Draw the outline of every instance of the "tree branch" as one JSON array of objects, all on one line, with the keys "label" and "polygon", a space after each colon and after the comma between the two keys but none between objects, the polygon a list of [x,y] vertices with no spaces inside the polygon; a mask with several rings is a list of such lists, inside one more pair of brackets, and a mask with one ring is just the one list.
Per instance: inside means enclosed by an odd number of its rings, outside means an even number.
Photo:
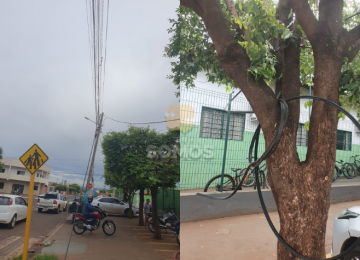
[{"label": "tree branch", "polygon": [[344,30],[345,44],[345,50],[343,51],[347,51],[350,46],[355,46],[358,42],[360,39],[360,24],[358,25],[349,31]]},{"label": "tree branch", "polygon": [[251,63],[245,49],[239,45],[237,41],[234,38],[227,24],[227,21],[223,13],[219,0],[181,0],[180,4],[185,6],[195,11],[203,20],[211,38],[214,44],[215,49],[218,55],[218,60],[221,66],[224,70],[234,81],[244,94],[257,115],[264,130],[268,125],[272,135],[275,121],[275,123],[279,116],[279,110],[275,93],[267,85],[262,79],[257,85],[252,75],[248,73],[248,69],[251,67]]},{"label": "tree branch", "polygon": [[318,30],[319,27],[319,23],[311,9],[307,0],[289,0],[289,5],[293,10],[296,15],[296,19],[304,31],[307,37],[312,45],[315,43],[316,39],[315,35]]},{"label": "tree branch", "polygon": [[[346,57],[348,58],[348,62],[352,62],[353,60],[359,52],[360,50],[360,39],[359,39],[354,43],[356,44],[350,45],[350,46],[345,49],[344,50],[344,57]],[[350,47],[351,45],[351,48],[349,52],[349,47]]]},{"label": "tree branch", "polygon": [[[238,14],[237,14],[233,0],[226,0],[227,9],[228,9],[230,16],[231,17],[238,18]],[[241,36],[242,34],[244,37],[246,41],[247,39],[247,30],[244,28],[240,29],[240,26],[236,23],[233,21],[231,21],[232,26],[236,29],[237,33]]]}]

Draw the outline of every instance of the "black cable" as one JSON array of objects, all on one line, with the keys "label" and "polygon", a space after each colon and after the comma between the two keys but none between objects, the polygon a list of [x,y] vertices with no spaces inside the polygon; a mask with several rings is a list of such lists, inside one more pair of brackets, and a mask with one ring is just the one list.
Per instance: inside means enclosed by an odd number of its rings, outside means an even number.
[{"label": "black cable", "polygon": [[[103,92],[102,99],[104,98],[104,90],[105,82],[106,70],[106,66],[107,50],[107,42],[108,28],[108,24],[109,8],[109,0],[108,0],[107,5],[107,9],[106,26],[106,33],[105,44],[105,48],[104,65],[104,69],[103,86]],[[104,111],[103,108],[103,103],[104,105],[103,99],[102,102],[102,111]]]},{"label": "black cable", "polygon": [[358,12],[354,14],[349,17],[345,18],[345,21],[355,16],[360,14],[360,12]]},{"label": "black cable", "polygon": [[[251,143],[249,151],[249,158],[250,164],[247,169],[241,181],[236,189],[229,196],[225,197],[215,197],[202,194],[196,194],[212,199],[221,200],[230,198],[235,194],[242,184],[246,175],[247,175],[250,168],[255,167],[255,178],[257,190],[261,206],[267,221],[271,229],[277,238],[284,247],[290,252],[297,257],[306,260],[335,260],[339,259],[348,254],[356,248],[360,243],[360,237],[347,249],[338,255],[325,259],[316,259],[307,257],[300,254],[295,251],[292,247],[288,245],[285,241],[280,235],[274,226],[268,213],[266,207],[262,194],[260,185],[259,172],[259,167],[260,163],[271,155],[275,150],[281,139],[282,133],[287,119],[288,109],[287,102],[299,99],[311,99],[321,101],[330,105],[336,108],[346,115],[354,124],[360,131],[360,123],[348,112],[343,108],[337,104],[328,100],[319,97],[313,96],[299,96],[291,98],[284,100],[279,100],[280,107],[281,113],[280,125],[278,130],[273,139],[268,146],[263,154],[259,159],[257,158],[258,148],[258,142],[260,134],[260,123],[254,134]],[[255,148],[254,153],[254,162],[251,163],[252,148]]]},{"label": "black cable", "polygon": [[181,119],[168,120],[164,121],[152,122],[140,123],[136,123],[126,122],[116,120],[109,117],[105,117],[110,119],[112,120],[120,123],[133,124],[152,124],[161,123],[173,121],[177,121]]}]

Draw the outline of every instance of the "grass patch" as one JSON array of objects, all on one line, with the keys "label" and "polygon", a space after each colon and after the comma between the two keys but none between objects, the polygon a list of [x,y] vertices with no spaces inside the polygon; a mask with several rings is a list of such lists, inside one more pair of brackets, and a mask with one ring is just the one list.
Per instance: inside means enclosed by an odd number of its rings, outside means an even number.
[{"label": "grass patch", "polygon": [[22,260],[22,253],[21,255],[16,257],[14,255],[12,259],[13,260]]},{"label": "grass patch", "polygon": [[36,256],[31,259],[33,260],[58,260],[58,257],[56,255],[52,254],[43,254]]}]

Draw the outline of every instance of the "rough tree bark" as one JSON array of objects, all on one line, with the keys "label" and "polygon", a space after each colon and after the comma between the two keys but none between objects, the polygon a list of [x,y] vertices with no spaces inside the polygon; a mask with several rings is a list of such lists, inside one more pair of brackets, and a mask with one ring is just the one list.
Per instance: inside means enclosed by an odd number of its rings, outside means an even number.
[{"label": "rough tree bark", "polygon": [[138,226],[144,226],[144,211],[143,213],[144,205],[144,188],[143,188],[141,189],[140,190],[140,194],[139,192],[140,200],[138,207],[139,205],[139,219]]},{"label": "rough tree bark", "polygon": [[158,217],[157,202],[158,184],[156,184],[150,187],[151,191],[152,203],[152,217],[154,232],[154,238],[160,240],[162,239],[160,225]]},{"label": "rough tree bark", "polygon": [[[330,191],[336,154],[336,135],[338,119],[338,111],[330,106],[318,101],[313,102],[306,160],[300,163],[296,148],[296,136],[300,112],[299,101],[294,101],[289,104],[289,115],[282,139],[277,149],[267,161],[268,177],[277,206],[280,219],[280,234],[290,246],[299,253],[312,258],[325,258],[325,236],[329,205]],[[251,64],[245,50],[235,41],[230,32],[220,4],[220,0],[181,0],[180,4],[193,10],[202,18],[216,49],[219,63],[224,70],[234,81],[243,92],[254,110],[263,129],[266,145],[271,141],[277,128],[273,126],[279,122],[280,113],[277,101],[277,95],[280,91],[282,99],[300,95],[300,41],[293,38],[297,42],[296,46],[280,40],[273,43],[279,64],[277,68],[277,75],[283,74],[281,79],[276,81],[276,94],[262,81],[257,85],[251,75],[246,74]],[[339,103],[339,83],[344,56],[352,60],[360,48],[360,25],[348,32],[343,28],[342,19],[343,0],[321,0],[319,4],[319,21],[314,15],[307,0],[280,0],[277,11],[279,19],[286,24],[290,24],[289,13],[291,8],[297,17],[292,28],[297,31],[296,24],[300,24],[313,49],[315,62],[314,83],[314,95]],[[278,260],[298,259],[287,251],[282,245],[278,243]],[[231,12],[232,1],[226,1]],[[347,50],[353,45],[352,51]]]}]

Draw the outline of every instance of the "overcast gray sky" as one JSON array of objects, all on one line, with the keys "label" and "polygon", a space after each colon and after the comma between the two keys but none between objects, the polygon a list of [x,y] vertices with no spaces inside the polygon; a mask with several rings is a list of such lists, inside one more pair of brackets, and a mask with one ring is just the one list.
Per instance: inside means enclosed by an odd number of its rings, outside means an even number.
[{"label": "overcast gray sky", "polygon": [[[50,181],[67,179],[68,182],[82,184],[95,130],[95,125],[83,117],[95,118],[94,98],[89,50],[88,31],[85,0],[64,0],[60,1],[48,0],[27,0],[0,1],[0,95],[1,99],[0,118],[0,146],[4,149],[4,158],[19,158],[32,144],[37,143],[50,158],[47,163],[52,169]],[[171,73],[170,59],[163,57],[165,47],[169,42],[170,35],[166,32],[170,25],[167,18],[176,18],[175,10],[179,5],[179,0],[129,1],[110,0],[107,51],[106,73],[103,111],[106,116],[122,121],[134,122],[165,121],[165,110],[170,105],[179,103],[174,94],[176,87],[166,76]],[[95,166],[95,187],[103,187],[103,180],[100,180],[103,170],[101,149],[99,144]],[[127,129],[127,125],[114,122],[106,118],[103,129],[103,134],[111,130],[122,131]],[[159,131],[167,131],[166,124],[150,125]]]}]

